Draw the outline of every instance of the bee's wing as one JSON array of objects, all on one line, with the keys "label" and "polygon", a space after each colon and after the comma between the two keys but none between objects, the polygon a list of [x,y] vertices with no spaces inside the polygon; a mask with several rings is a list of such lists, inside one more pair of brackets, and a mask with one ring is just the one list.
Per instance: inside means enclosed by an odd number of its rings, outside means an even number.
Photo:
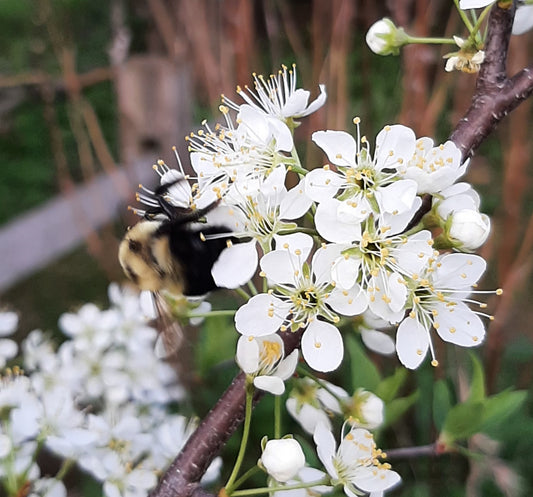
[{"label": "bee's wing", "polygon": [[156,326],[159,333],[155,346],[155,352],[157,357],[164,359],[168,358],[176,353],[179,349],[183,340],[183,331],[178,321],[175,320],[165,299],[160,293],[153,293],[153,301],[157,312],[157,316],[155,320]]}]

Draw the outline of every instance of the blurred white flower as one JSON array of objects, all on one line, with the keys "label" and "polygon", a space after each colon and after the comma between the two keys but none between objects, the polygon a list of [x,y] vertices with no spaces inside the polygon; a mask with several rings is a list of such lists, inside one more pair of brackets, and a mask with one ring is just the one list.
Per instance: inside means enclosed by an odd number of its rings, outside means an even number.
[{"label": "blurred white flower", "polygon": [[516,11],[513,25],[512,30],[512,35],[519,35],[523,34],[533,28],[533,4],[521,4],[519,3]]},{"label": "blurred white flower", "polygon": [[46,477],[42,477],[32,483],[30,493],[29,491],[28,497],[67,497],[67,491],[65,486],[63,482],[54,478]]},{"label": "blurred white flower", "polygon": [[15,332],[18,325],[18,316],[15,312],[5,311],[0,313],[0,370],[4,368],[8,360],[14,358],[18,352],[18,346],[15,341],[4,337],[10,336]]},{"label": "blurred white flower", "polygon": [[306,432],[312,435],[317,425],[322,423],[329,427],[331,426],[330,418],[335,414],[339,415],[342,414],[340,399],[349,398],[349,394],[344,389],[324,380],[320,380],[320,385],[316,382],[307,378],[299,378],[294,383],[294,388],[292,389],[286,402],[286,408],[289,413],[301,426]]},{"label": "blurred white flower", "polygon": [[[330,492],[333,489],[329,486],[324,484],[311,487],[303,488],[297,488],[290,490],[279,490],[273,493],[274,497],[315,497],[319,494]],[[317,469],[305,466],[295,475],[293,479],[290,479],[286,482],[288,486],[296,485],[301,483],[304,484],[309,484],[313,482],[319,482],[325,479],[326,475],[325,473]]]},{"label": "blurred white flower", "polygon": [[343,408],[343,412],[347,419],[347,423],[354,427],[363,428],[373,430],[381,426],[384,420],[384,403],[381,398],[371,392],[365,390],[361,388],[356,390],[352,396],[347,399],[342,399],[341,403]]},{"label": "blurred white flower", "polygon": [[286,482],[296,476],[299,471],[305,466],[305,457],[302,449],[299,443],[294,438],[282,438],[284,439],[269,440],[264,447],[260,461],[262,465],[271,477],[280,482]]}]

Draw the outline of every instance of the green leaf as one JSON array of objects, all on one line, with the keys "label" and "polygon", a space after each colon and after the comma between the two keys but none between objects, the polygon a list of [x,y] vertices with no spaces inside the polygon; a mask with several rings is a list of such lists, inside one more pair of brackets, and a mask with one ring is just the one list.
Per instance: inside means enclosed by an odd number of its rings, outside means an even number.
[{"label": "green leaf", "polygon": [[444,427],[445,420],[452,406],[452,396],[447,382],[443,380],[439,380],[435,383],[433,395],[433,421],[438,430],[440,430]]},{"label": "green leaf", "polygon": [[465,439],[477,432],[479,432],[482,424],[485,407],[483,402],[467,402],[454,406],[448,413],[445,420],[441,436],[448,444],[460,439]]},{"label": "green leaf", "polygon": [[382,380],[377,387],[375,393],[386,403],[388,403],[394,399],[397,395],[399,390],[404,383],[407,378],[408,374],[406,368],[397,368],[394,374]]},{"label": "green leaf", "polygon": [[474,353],[469,353],[472,364],[472,376],[470,390],[470,395],[468,401],[475,402],[482,401],[486,397],[485,388],[485,379],[483,367],[482,363],[479,359]]},{"label": "green leaf", "polygon": [[233,361],[234,354],[235,354],[237,335],[234,330],[234,326],[231,318],[219,316],[207,318],[203,323],[201,333],[199,336],[199,344],[195,348],[196,360],[201,376],[205,376],[216,365],[222,361],[229,360]]},{"label": "green leaf", "polygon": [[384,425],[388,426],[392,424],[404,414],[411,406],[415,404],[419,397],[419,393],[420,392],[416,391],[409,396],[395,399],[388,403],[387,403],[385,411],[385,421]]},{"label": "green leaf", "polygon": [[350,357],[350,362],[353,390],[360,388],[364,388],[370,391],[375,392],[381,379],[380,374],[373,362],[369,358],[356,338],[352,336],[347,336],[347,347]]},{"label": "green leaf", "polygon": [[507,390],[495,395],[491,396],[484,401],[485,407],[481,431],[491,430],[504,421],[511,415],[521,408],[527,397],[527,391],[511,391]]}]

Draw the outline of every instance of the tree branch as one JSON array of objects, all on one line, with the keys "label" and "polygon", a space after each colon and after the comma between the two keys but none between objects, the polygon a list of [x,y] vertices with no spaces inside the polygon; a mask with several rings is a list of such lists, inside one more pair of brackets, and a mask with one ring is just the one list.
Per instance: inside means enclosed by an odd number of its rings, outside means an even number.
[{"label": "tree branch", "polygon": [[533,66],[525,68],[510,79],[506,73],[506,62],[509,42],[515,10],[515,5],[508,9],[500,8],[496,3],[491,12],[488,23],[488,34],[485,53],[485,60],[481,67],[471,105],[464,117],[460,120],[449,138],[461,149],[464,158],[472,155],[483,141],[506,115],[532,94],[533,90]]}]

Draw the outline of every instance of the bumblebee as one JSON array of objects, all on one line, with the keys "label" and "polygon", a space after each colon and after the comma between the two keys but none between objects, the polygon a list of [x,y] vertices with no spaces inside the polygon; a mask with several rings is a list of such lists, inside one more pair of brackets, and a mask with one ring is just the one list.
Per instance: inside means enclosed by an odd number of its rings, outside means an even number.
[{"label": "bumblebee", "polygon": [[211,226],[201,222],[209,212],[219,204],[217,200],[201,210],[174,206],[165,197],[169,188],[180,181],[187,181],[184,177],[160,186],[154,193],[155,204],[144,212],[144,219],[128,230],[119,247],[119,261],[126,275],[142,290],[157,292],[164,290],[178,296],[201,296],[217,288],[211,273],[212,268],[223,250],[235,240],[228,234],[230,230],[225,226]]}]

